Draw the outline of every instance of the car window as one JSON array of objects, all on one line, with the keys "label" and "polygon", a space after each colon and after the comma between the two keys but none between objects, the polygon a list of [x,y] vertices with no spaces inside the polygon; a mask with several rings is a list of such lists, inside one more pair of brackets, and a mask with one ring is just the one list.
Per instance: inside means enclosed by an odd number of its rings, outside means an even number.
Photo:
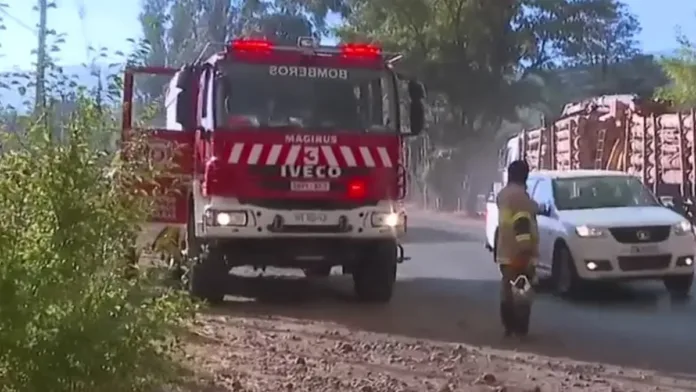
[{"label": "car window", "polygon": [[532,195],[532,199],[539,204],[548,205],[553,205],[553,194],[552,190],[551,183],[548,179],[541,179],[534,189]]},{"label": "car window", "polygon": [[636,177],[622,176],[592,176],[584,177],[557,179],[553,185],[553,191],[555,195],[556,207],[560,210],[569,210],[645,206],[657,206],[661,205],[648,188]]}]

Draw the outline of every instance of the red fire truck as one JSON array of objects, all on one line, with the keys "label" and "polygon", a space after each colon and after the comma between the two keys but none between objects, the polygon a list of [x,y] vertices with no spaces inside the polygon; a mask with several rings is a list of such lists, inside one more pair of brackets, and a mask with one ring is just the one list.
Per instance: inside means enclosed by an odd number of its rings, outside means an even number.
[{"label": "red fire truck", "polygon": [[312,276],[328,276],[335,265],[352,276],[357,297],[368,302],[387,302],[391,297],[398,263],[404,259],[399,237],[406,229],[406,213],[397,207],[405,195],[406,181],[405,158],[402,147],[403,137],[420,134],[424,126],[424,85],[414,80],[408,81],[410,129],[402,125],[399,77],[392,67],[392,61],[379,47],[363,44],[345,44],[335,47],[320,46],[312,38],[301,38],[296,46],[278,46],[268,40],[234,39],[224,50],[203,61],[175,69],[151,67],[128,68],[124,81],[124,140],[135,134],[132,113],[135,74],[172,75],[165,98],[167,129],[147,131],[150,159],[173,166],[158,179],[161,186],[171,185],[173,177],[186,180],[159,200],[149,226],[156,231],[165,226],[179,227],[184,234],[188,262],[187,283],[190,294],[213,303],[222,301],[229,288],[229,271],[236,266],[297,268]]}]

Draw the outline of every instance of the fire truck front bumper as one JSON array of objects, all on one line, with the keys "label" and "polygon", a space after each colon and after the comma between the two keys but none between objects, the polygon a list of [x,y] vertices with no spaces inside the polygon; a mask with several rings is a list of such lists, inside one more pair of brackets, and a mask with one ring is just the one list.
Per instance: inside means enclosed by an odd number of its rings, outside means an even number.
[{"label": "fire truck front bumper", "polygon": [[363,239],[397,238],[406,232],[407,220],[405,212],[382,207],[369,207],[346,210],[278,210],[241,205],[227,206],[209,206],[204,209],[202,219],[197,228],[197,236],[204,238],[257,238],[280,237],[335,237]]}]

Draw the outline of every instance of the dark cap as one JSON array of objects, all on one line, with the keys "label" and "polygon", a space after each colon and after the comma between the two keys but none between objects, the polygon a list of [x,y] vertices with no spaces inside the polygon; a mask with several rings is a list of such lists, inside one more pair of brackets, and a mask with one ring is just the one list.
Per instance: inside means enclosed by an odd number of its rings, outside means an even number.
[{"label": "dark cap", "polygon": [[510,163],[507,169],[508,181],[519,184],[525,184],[528,178],[530,170],[528,163],[524,160],[517,160]]}]

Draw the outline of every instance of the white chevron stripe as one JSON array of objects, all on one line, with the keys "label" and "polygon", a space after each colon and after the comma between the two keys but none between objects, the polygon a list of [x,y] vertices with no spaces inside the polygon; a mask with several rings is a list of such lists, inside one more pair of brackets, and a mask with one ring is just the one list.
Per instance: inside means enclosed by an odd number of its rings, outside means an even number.
[{"label": "white chevron stripe", "polygon": [[363,146],[359,148],[361,155],[366,167],[375,167],[375,162],[372,156],[368,147]]},{"label": "white chevron stripe", "polygon": [[301,149],[301,145],[292,145],[288,154],[285,161],[285,165],[294,165],[297,159]]},{"label": "white chevron stripe", "polygon": [[232,148],[228,162],[228,163],[233,164],[238,164],[244,147],[244,143],[235,143]]},{"label": "white chevron stripe", "polygon": [[337,160],[334,154],[332,146],[328,145],[324,145],[320,147],[323,154],[326,159],[328,166],[338,167],[339,165]]},{"label": "white chevron stripe", "polygon": [[271,166],[276,164],[277,162],[283,146],[281,145],[277,145],[277,144],[272,146],[268,156],[265,163],[267,166]]},{"label": "white chevron stripe", "polygon": [[343,157],[349,167],[356,167],[357,163],[355,158],[352,152],[350,147],[346,146],[340,146],[340,150]]},{"label": "white chevron stripe", "polygon": [[382,165],[389,168],[393,166],[392,160],[391,159],[386,148],[384,147],[378,147],[377,150],[382,162]]},{"label": "white chevron stripe", "polygon": [[260,157],[263,150],[263,144],[254,144],[250,152],[249,156],[247,160],[247,164],[252,165],[256,165],[258,162]]}]

